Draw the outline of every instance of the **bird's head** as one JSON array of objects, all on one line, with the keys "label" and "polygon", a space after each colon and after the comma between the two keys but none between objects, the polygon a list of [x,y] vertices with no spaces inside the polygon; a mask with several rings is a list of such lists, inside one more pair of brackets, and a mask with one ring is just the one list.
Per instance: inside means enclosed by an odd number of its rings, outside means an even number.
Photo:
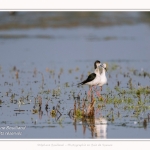
[{"label": "bird's head", "polygon": [[98,60],[96,60],[94,64],[94,68],[96,69],[97,68],[101,65],[101,62]]}]

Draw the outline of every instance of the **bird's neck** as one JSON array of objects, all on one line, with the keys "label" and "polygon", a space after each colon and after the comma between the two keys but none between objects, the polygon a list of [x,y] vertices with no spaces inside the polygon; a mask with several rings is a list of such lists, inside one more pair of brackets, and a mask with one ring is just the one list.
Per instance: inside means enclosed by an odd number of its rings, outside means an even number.
[{"label": "bird's neck", "polygon": [[102,68],[102,72],[101,75],[105,75],[105,71],[106,72],[104,68]]},{"label": "bird's neck", "polygon": [[97,74],[100,74],[100,71],[98,67],[95,69],[95,73]]}]

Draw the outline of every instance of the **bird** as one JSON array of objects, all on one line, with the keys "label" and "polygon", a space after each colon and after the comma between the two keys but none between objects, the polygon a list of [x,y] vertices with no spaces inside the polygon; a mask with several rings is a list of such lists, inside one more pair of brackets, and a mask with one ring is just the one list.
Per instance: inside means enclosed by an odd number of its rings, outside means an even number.
[{"label": "bird", "polygon": [[97,118],[94,118],[94,123],[93,121],[94,126],[93,130],[94,129],[93,131],[96,138],[105,138],[103,139],[107,138],[107,120],[105,118],[101,117]]},{"label": "bird", "polygon": [[88,76],[86,80],[85,80],[80,83],[78,83],[78,85],[82,85],[86,84],[90,86],[90,88],[88,92],[88,96],[90,94],[90,90],[91,92],[92,90],[93,85],[94,87],[99,83],[100,79],[100,74],[99,67],[101,64],[102,63],[98,60],[97,59],[94,63],[94,67],[95,69],[94,73],[92,73]]},{"label": "bird", "polygon": [[[102,86],[107,83],[106,71],[107,71],[105,62],[104,64],[100,65],[102,67],[102,71],[100,75],[100,79],[98,84],[96,85],[100,87],[100,91],[102,91]],[[99,95],[100,97],[100,94]]]}]

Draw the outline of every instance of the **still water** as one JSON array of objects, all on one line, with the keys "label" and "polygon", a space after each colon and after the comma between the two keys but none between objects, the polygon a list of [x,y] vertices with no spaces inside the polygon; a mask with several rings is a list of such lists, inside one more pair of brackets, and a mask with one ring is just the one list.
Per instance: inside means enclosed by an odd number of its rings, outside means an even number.
[{"label": "still water", "polygon": [[[141,110],[137,116],[134,116],[135,108],[131,109],[124,109],[125,103],[115,106],[113,102],[117,94],[114,89],[118,81],[121,89],[127,89],[127,83],[132,79],[132,86],[136,89],[140,86],[149,88],[150,80],[149,76],[136,75],[131,71],[135,70],[142,74],[145,70],[148,74],[150,71],[150,27],[146,24],[142,24],[101,27],[103,28],[87,27],[61,28],[48,28],[22,29],[0,30],[0,101],[1,99],[0,108],[0,138],[24,138],[30,139],[34,138],[57,139],[76,139],[80,138],[85,139],[91,139],[95,138],[102,139],[112,139],[116,138],[123,139],[135,139],[139,138],[141,139],[150,138],[150,127],[148,115],[150,110],[149,93],[146,98],[147,110]],[[105,98],[105,94],[112,90],[113,94],[112,97],[112,103],[106,104],[105,108],[101,109],[95,116],[94,125],[89,122],[85,122],[81,119],[74,119],[68,115],[69,111],[74,108],[75,99],[73,98],[72,93],[76,96],[80,95],[80,104],[85,97],[88,90],[88,86],[79,87],[75,85],[87,77],[89,73],[93,72],[94,66],[93,64],[95,60],[99,60],[103,63],[107,63],[108,69],[106,75],[108,79],[108,84],[103,86],[102,94]],[[38,111],[34,112],[35,105],[36,97],[40,95],[42,98],[42,113]],[[59,105],[59,112],[55,118],[50,115],[52,108]],[[137,100],[131,95],[127,95],[133,99],[132,107],[137,105]],[[114,118],[112,121],[108,115],[113,111]],[[48,104],[48,110],[44,109],[46,104]],[[60,94],[54,94],[56,89]],[[99,103],[96,103],[95,106],[96,108]],[[128,74],[126,78],[124,74]],[[142,102],[145,100],[142,97]],[[22,98],[25,101],[21,102]],[[144,124],[144,119],[147,122]],[[118,66],[114,69],[112,68]]]}]

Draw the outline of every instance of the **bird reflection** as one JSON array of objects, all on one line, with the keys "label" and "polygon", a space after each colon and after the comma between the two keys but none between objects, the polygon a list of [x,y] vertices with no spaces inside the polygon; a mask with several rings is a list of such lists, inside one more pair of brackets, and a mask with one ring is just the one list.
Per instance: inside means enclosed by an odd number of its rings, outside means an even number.
[{"label": "bird reflection", "polygon": [[[107,137],[107,120],[105,118],[101,117],[100,118],[96,118],[88,119],[80,121],[80,124],[82,124],[83,135],[87,134],[86,133],[86,129],[89,129],[91,132],[91,137],[93,138],[97,138],[106,139]],[[75,118],[73,123],[75,132],[77,132],[77,121]]]},{"label": "bird reflection", "polygon": [[107,120],[104,118],[100,118],[93,120],[95,121],[95,125],[93,127],[94,137],[101,138],[107,138]]}]

